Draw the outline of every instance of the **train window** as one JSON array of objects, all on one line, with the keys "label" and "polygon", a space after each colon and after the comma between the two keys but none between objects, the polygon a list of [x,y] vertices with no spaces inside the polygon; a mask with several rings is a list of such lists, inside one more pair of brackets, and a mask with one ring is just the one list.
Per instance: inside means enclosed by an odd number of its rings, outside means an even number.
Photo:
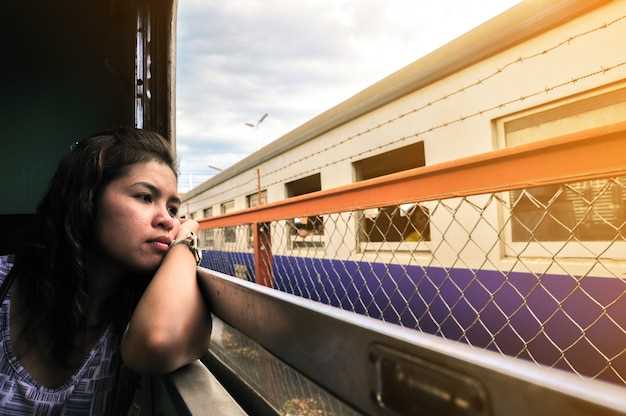
[{"label": "train window", "polygon": [[[507,255],[514,255],[521,250],[528,256],[545,257],[568,241],[584,242],[584,246],[579,244],[567,244],[558,254],[569,257],[594,257],[601,252],[606,256],[624,259],[624,255],[617,252],[624,243],[611,243],[620,239],[617,228],[626,220],[626,178],[616,180],[595,180],[559,185],[537,187],[509,192],[509,201],[511,208],[507,229]],[[510,147],[624,122],[626,121],[626,83],[622,82],[608,87],[588,92],[496,120],[499,147]],[[607,248],[616,252],[614,256],[606,252]]]},{"label": "train window", "polygon": [[[322,215],[296,218],[288,222],[290,246],[293,248],[320,248],[324,246],[322,238],[324,231],[324,224]],[[321,190],[321,175],[318,173],[285,184],[286,193],[288,198],[319,191]]]},{"label": "train window", "polygon": [[250,208],[265,204],[267,201],[267,190],[262,190],[262,191],[251,194],[246,196],[247,206],[249,208]]},{"label": "train window", "polygon": [[[224,227],[224,243],[236,243],[236,227]],[[220,206],[221,214],[226,214],[234,211],[235,205],[233,200],[222,203]]]},{"label": "train window", "polygon": [[[429,209],[419,204],[401,204],[403,205],[390,206],[373,209],[364,210],[359,220],[359,240],[364,249],[380,249],[379,244],[393,242],[414,243],[406,245],[406,249],[413,250],[416,242],[431,241],[429,219]],[[373,156],[353,163],[356,181],[365,180],[423,166],[425,165],[424,143],[420,141],[416,143]],[[373,245],[369,243],[379,243]]]},{"label": "train window", "polygon": [[[247,207],[252,208],[257,206],[267,204],[267,190],[263,190],[246,196]],[[252,226],[247,226],[248,230],[247,232],[248,240],[248,244],[249,248],[253,248],[253,233]]]},{"label": "train window", "polygon": [[512,242],[539,241],[565,241],[571,238],[583,241],[611,241],[616,238],[616,229],[626,221],[626,192],[624,185],[602,180],[592,180],[572,184],[540,187],[524,191],[512,191],[510,197],[513,204]]},{"label": "train window", "polygon": [[[206,229],[200,231],[200,243],[202,247],[210,248],[214,247],[214,229]],[[208,218],[213,216],[213,212],[212,207],[208,207],[203,210],[203,217]]]}]

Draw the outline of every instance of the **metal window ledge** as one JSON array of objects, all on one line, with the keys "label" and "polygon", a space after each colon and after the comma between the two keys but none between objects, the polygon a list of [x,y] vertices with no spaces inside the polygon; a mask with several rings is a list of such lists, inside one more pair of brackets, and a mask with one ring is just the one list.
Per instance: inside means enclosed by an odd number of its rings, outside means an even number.
[{"label": "metal window ledge", "polygon": [[261,345],[267,351],[357,412],[380,416],[428,414],[480,416],[566,415],[626,415],[626,389],[620,386],[582,377],[560,370],[547,367],[383,322],[260,286],[216,272],[200,268],[200,282],[214,314]]}]

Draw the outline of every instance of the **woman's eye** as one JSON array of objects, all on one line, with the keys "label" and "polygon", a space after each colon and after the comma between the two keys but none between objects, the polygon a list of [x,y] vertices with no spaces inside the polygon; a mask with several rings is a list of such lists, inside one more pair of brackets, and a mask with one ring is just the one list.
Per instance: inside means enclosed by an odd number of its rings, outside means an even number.
[{"label": "woman's eye", "polygon": [[176,217],[176,216],[178,213],[178,208],[174,207],[170,208],[169,207],[169,212],[172,217]]},{"label": "woman's eye", "polygon": [[137,195],[137,198],[142,200],[143,202],[150,203],[152,202],[152,195],[148,194],[139,194],[141,195]]}]

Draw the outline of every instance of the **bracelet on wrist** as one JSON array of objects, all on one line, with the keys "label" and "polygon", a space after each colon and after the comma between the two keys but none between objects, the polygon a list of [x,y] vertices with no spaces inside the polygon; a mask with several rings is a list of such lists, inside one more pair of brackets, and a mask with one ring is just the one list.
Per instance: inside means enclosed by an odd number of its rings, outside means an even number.
[{"label": "bracelet on wrist", "polygon": [[170,243],[170,249],[178,244],[183,244],[188,247],[194,256],[197,266],[200,262],[202,257],[199,249],[198,248],[198,240],[196,234],[192,232],[180,238],[176,239]]}]

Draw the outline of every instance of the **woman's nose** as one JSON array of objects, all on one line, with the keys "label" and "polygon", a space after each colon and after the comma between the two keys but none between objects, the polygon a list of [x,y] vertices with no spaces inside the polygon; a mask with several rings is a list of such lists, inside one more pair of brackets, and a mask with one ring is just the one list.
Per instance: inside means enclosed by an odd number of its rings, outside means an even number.
[{"label": "woman's nose", "polygon": [[167,207],[159,209],[154,218],[155,226],[162,228],[168,231],[172,229],[175,225],[176,219],[170,215]]}]

